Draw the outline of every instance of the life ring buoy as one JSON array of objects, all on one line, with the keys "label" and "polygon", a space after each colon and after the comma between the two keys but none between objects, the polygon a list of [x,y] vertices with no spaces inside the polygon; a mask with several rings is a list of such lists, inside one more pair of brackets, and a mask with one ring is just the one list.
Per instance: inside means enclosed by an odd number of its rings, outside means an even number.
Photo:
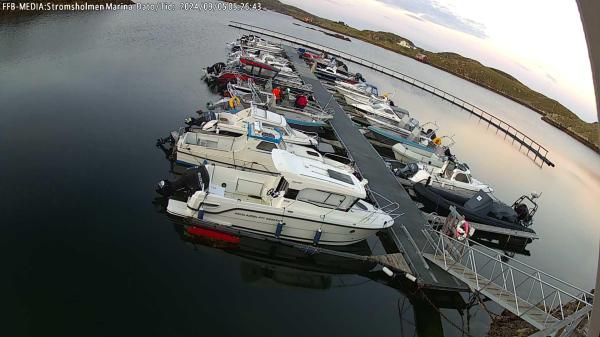
[{"label": "life ring buoy", "polygon": [[240,99],[236,96],[234,96],[230,98],[228,102],[230,109],[233,109],[240,105],[241,103]]},{"label": "life ring buoy", "polygon": [[456,227],[455,234],[456,238],[460,241],[464,240],[465,239],[469,236],[470,231],[469,224],[466,220],[463,220],[459,221]]},{"label": "life ring buoy", "polygon": [[436,137],[433,139],[433,143],[438,146],[442,144],[442,138],[438,137]]}]

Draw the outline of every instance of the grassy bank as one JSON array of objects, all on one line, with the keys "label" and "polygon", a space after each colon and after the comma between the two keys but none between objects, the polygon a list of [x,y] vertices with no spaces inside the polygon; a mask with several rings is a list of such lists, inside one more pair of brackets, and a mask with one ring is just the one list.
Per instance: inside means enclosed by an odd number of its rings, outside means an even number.
[{"label": "grassy bank", "polygon": [[[455,53],[445,52],[435,53],[417,47],[408,39],[389,32],[366,30],[359,30],[349,26],[342,22],[336,22],[314,15],[296,7],[282,3],[277,0],[264,0],[255,2],[260,2],[262,7],[288,15],[313,25],[355,38],[403,55],[414,58],[420,53],[427,55],[430,65],[472,82],[500,94],[541,114],[543,120],[567,133],[600,154],[599,122],[589,123],[582,120],[570,110],[557,101],[531,89],[512,76],[500,70],[486,66],[475,60],[467,58]],[[225,0],[231,2],[246,2],[248,1]]]}]

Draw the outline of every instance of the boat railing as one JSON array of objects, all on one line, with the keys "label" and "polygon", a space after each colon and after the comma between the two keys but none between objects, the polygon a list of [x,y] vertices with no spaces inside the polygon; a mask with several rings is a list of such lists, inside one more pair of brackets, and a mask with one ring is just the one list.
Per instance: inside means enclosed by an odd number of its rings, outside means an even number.
[{"label": "boat railing", "polygon": [[423,255],[427,256],[448,271],[452,271],[467,283],[474,291],[497,297],[496,302],[513,311],[516,315],[529,321],[534,319],[537,311],[543,316],[539,322],[538,328],[546,328],[560,320],[564,320],[582,310],[589,310],[580,313],[588,316],[593,302],[594,295],[589,292],[529,265],[487,247],[478,245],[469,238],[461,240],[457,239],[452,228],[448,228],[444,218],[432,214],[432,223],[426,224],[422,233],[427,237],[427,241],[421,251]]},{"label": "boat railing", "polygon": [[391,200],[379,193],[374,191],[371,189],[367,188],[368,193],[372,195],[377,202],[379,209],[384,212],[391,216],[394,221],[399,217],[404,215],[404,213],[397,213],[400,207],[399,203]]}]

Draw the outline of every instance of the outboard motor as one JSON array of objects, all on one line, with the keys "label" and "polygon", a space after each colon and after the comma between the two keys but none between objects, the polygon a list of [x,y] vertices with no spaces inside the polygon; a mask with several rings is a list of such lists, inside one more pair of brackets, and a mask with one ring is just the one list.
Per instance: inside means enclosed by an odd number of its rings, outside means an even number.
[{"label": "outboard motor", "polygon": [[207,67],[207,73],[217,75],[220,73],[223,68],[225,68],[226,64],[222,62],[219,62],[209,67]]},{"label": "outboard motor", "polygon": [[359,81],[364,82],[366,81],[363,76],[359,73],[356,73],[354,77],[355,77],[355,80]]},{"label": "outboard motor", "polygon": [[419,168],[417,163],[409,163],[404,166],[405,167],[399,168],[397,168],[393,170],[395,175],[402,178],[407,178],[412,176],[418,172]]},{"label": "outboard motor", "polygon": [[196,112],[199,114],[199,117],[187,117],[184,121],[184,123],[188,126],[184,129],[187,133],[192,127],[202,127],[206,122],[217,119],[216,118],[216,116],[214,112],[210,111],[202,111],[200,110]]},{"label": "outboard motor", "polygon": [[395,103],[391,100],[389,100],[389,103],[390,107],[395,107]]},{"label": "outboard motor", "polygon": [[432,140],[436,138],[437,138],[437,136],[433,129],[432,130],[431,128],[426,131],[426,134],[430,135],[430,139]]},{"label": "outboard motor", "polygon": [[454,155],[451,153],[450,148],[446,148],[444,152],[445,153],[443,154],[449,158],[454,161],[455,159]]},{"label": "outboard motor", "polygon": [[155,191],[165,197],[170,197],[177,192],[182,191],[188,196],[199,190],[205,190],[209,184],[209,175],[205,166],[201,165],[188,170],[180,177],[176,180],[172,182],[166,179],[159,182]]},{"label": "outboard motor", "polygon": [[523,223],[528,223],[531,219],[530,215],[529,214],[529,209],[527,205],[523,203],[520,203],[514,206],[514,210],[517,214],[517,219]]}]

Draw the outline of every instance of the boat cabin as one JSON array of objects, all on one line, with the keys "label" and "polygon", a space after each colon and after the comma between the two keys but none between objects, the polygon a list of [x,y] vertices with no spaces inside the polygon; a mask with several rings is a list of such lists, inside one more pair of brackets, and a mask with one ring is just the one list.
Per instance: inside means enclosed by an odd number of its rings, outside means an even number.
[{"label": "boat cabin", "polygon": [[283,136],[284,141],[308,146],[317,145],[317,141],[309,136],[301,132],[299,132],[291,128],[283,116],[267,110],[262,109],[252,106],[252,107],[236,112],[219,113],[218,120],[219,128],[230,130],[239,129],[243,130],[244,123],[252,123],[259,120],[263,126],[275,129]]},{"label": "boat cabin", "polygon": [[316,206],[347,211],[355,205],[358,200],[366,198],[366,191],[364,185],[352,174],[326,164],[312,160],[305,160],[286,151],[275,150],[271,153],[274,164],[281,175],[281,179],[274,190],[274,195],[282,195],[286,198],[309,203]]},{"label": "boat cabin", "polygon": [[273,128],[265,126],[259,120],[252,123],[244,123],[246,128],[241,133],[220,132],[205,130],[197,132],[187,132],[181,136],[177,143],[177,161],[182,164],[196,165],[201,164],[206,160],[226,166],[234,166],[248,168],[253,170],[271,173],[275,172],[275,167],[271,160],[271,151],[276,150],[287,151],[300,157],[328,164],[339,168],[343,171],[354,172],[349,166],[324,157],[313,148],[285,143],[280,132]]}]

